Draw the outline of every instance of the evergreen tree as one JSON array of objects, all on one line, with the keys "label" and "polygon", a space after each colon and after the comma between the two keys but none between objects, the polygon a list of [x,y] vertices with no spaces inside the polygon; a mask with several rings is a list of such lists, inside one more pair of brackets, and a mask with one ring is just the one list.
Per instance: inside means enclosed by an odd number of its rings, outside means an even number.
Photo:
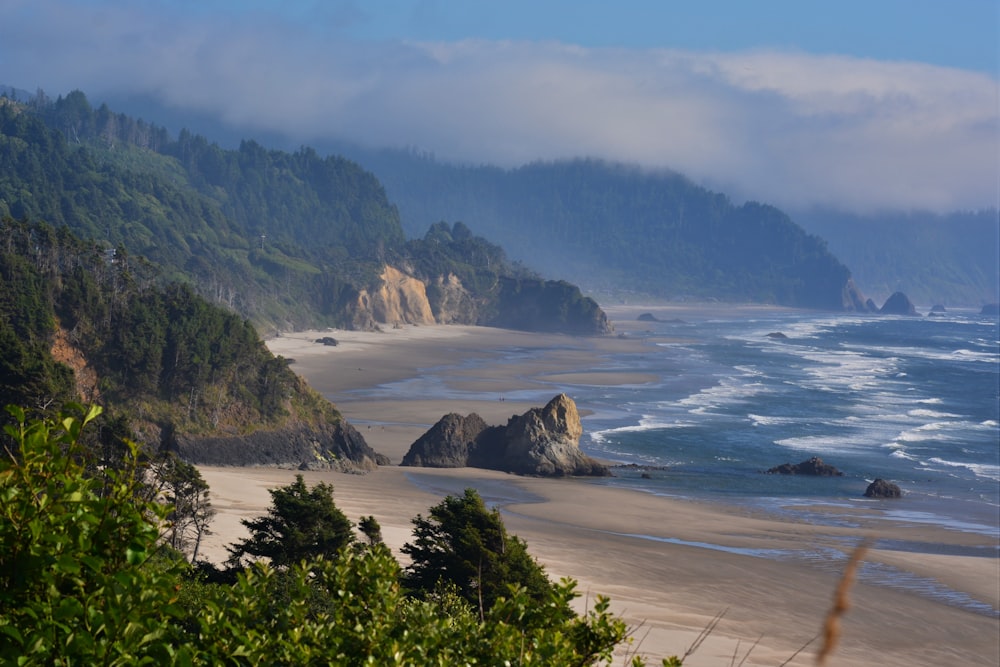
[{"label": "evergreen tree", "polygon": [[309,489],[301,476],[297,474],[295,482],[288,486],[270,490],[272,505],[265,516],[240,522],[251,531],[251,536],[230,547],[230,564],[242,566],[247,556],[268,559],[274,567],[283,568],[308,560],[320,557],[335,558],[339,551],[354,540],[351,523],[334,503],[332,485],[321,483]]},{"label": "evergreen tree", "polygon": [[[405,583],[416,592],[426,595],[445,587],[453,587],[457,594],[484,614],[501,598],[509,595],[513,584],[523,587],[531,598],[539,602],[547,602],[554,589],[542,567],[528,554],[526,544],[516,536],[508,535],[498,510],[489,510],[475,489],[467,488],[462,496],[448,496],[438,505],[430,509],[427,517],[419,515],[413,520],[415,541],[404,545],[402,550],[413,560],[406,572]],[[568,613],[567,607],[560,613]]]}]

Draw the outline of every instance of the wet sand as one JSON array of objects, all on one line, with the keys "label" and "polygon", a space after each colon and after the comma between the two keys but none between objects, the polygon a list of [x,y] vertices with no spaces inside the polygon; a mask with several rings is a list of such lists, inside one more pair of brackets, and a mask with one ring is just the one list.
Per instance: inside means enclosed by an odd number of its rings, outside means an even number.
[{"label": "wet sand", "polygon": [[[552,578],[570,576],[579,582],[581,609],[599,593],[612,597],[612,608],[635,627],[638,651],[651,657],[683,653],[716,614],[726,613],[712,637],[684,664],[693,666],[736,664],[758,639],[746,665],[780,665],[819,633],[849,550],[863,537],[982,547],[993,557],[935,555],[880,549],[870,551],[864,560],[928,578],[996,609],[1000,608],[1000,561],[990,538],[925,526],[860,517],[852,528],[790,522],[737,507],[660,497],[578,479],[546,480],[473,469],[433,470],[397,467],[410,444],[446,412],[477,412],[489,423],[500,423],[559,394],[562,382],[604,385],[647,383],[648,375],[611,368],[604,355],[641,350],[644,343],[627,335],[641,326],[628,311],[616,325],[623,337],[580,338],[469,327],[406,327],[377,333],[333,331],[287,334],[268,342],[273,352],[295,360],[292,367],[332,401],[375,449],[395,463],[365,476],[307,471],[306,481],[333,483],[337,505],[353,520],[374,514],[388,544],[405,563],[399,549],[410,537],[411,519],[446,496],[472,485],[501,507],[509,530],[523,538]],[[850,592],[852,607],[843,620],[843,636],[829,665],[1000,665],[1000,620],[910,592],[860,582]],[[270,501],[267,489],[290,483],[297,471],[256,468],[201,468],[219,513],[203,550],[208,559],[224,561],[225,547],[245,534],[239,520],[263,514]],[[818,640],[787,664],[812,665]],[[444,382],[432,387],[421,384],[428,367]],[[778,553],[817,553],[815,560],[774,557]],[[335,348],[312,341],[328,334],[340,342]]]}]

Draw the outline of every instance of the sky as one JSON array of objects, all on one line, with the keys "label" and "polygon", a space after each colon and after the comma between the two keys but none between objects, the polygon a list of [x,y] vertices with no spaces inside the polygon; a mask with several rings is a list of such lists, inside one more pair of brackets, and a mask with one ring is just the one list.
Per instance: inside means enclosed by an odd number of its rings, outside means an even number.
[{"label": "sky", "polygon": [[433,153],[438,160],[512,167],[534,161],[588,157],[674,170],[738,200],[755,199],[795,210],[822,204],[864,213],[887,209],[974,210],[998,206],[1000,167],[1000,0],[684,0],[341,0],[285,2],[256,0],[0,0],[0,84],[56,96],[79,88],[94,104],[107,97],[148,96],[167,106],[221,120],[253,138],[255,133],[279,134],[298,145],[336,139],[376,147],[409,147]]}]

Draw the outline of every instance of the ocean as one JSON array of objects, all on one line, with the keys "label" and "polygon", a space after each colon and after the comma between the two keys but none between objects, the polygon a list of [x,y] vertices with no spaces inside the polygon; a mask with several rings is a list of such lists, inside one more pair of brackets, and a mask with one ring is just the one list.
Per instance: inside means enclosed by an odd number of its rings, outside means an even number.
[{"label": "ocean", "polygon": [[[752,308],[685,310],[680,320],[672,309],[648,310],[662,321],[636,322],[633,308],[613,315],[621,335],[642,341],[639,352],[607,354],[585,373],[638,374],[653,381],[627,385],[569,384],[570,373],[547,385],[535,376],[527,389],[506,394],[508,399],[541,405],[561,390],[572,397],[583,415],[582,451],[617,464],[614,476],[580,483],[614,485],[643,492],[766,513],[772,517],[838,527],[877,526],[879,521],[941,528],[957,537],[945,543],[876,539],[874,548],[985,558],[1000,562],[1000,322],[971,310],[953,310],[931,317],[855,315]],[[871,584],[900,588],[979,614],[1000,618],[1000,609],[924,577],[876,563],[864,563],[858,578]],[[804,544],[801,549],[747,551],[713,543],[688,545],[776,560],[805,561],[838,574],[856,541],[835,547]],[[797,463],[818,456],[844,473],[839,478],[765,474],[765,470],[786,463]],[[494,395],[454,391],[432,368],[419,378],[420,394],[490,400]],[[867,485],[878,477],[900,486],[902,499],[865,499]],[[513,347],[498,351],[507,362],[523,364],[555,350]],[[415,392],[412,381],[381,387],[383,393],[405,396]],[[513,500],[494,488],[490,500],[500,505]]]},{"label": "ocean", "polygon": [[[649,339],[648,353],[609,359],[613,366],[638,370],[658,376],[659,382],[625,387],[574,387],[577,404],[593,412],[584,421],[583,449],[594,456],[649,467],[622,471],[610,482],[656,493],[763,506],[774,511],[807,513],[810,521],[836,520],[836,513],[814,511],[818,505],[871,502],[862,496],[869,483],[879,477],[899,485],[905,497],[899,504],[878,503],[888,516],[1000,537],[1000,327],[997,320],[979,316],[977,311],[951,311],[935,317],[854,316],[788,312],[688,321],[643,322],[645,329],[627,334]],[[797,463],[815,456],[843,471],[843,477],[823,478],[761,474],[784,462]]]}]

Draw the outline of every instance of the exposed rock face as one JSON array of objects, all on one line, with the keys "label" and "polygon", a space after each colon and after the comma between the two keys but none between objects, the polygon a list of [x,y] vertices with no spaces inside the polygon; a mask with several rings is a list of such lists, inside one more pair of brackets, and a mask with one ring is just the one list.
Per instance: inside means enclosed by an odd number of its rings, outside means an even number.
[{"label": "exposed rock face", "polygon": [[900,292],[896,292],[890,296],[879,311],[882,314],[909,315],[918,315],[914,305],[904,293]]},{"label": "exposed rock face", "polygon": [[441,418],[433,427],[412,444],[402,461],[402,465],[407,466],[448,468],[469,466],[470,453],[475,448],[477,440],[489,427],[478,414],[472,413],[465,417],[455,413],[451,413]]},{"label": "exposed rock face", "polygon": [[380,277],[382,282],[378,290],[371,294],[363,291],[359,297],[366,306],[375,321],[390,324],[402,323],[409,324],[434,324],[435,320],[427,295],[425,283],[393,267],[386,265]]},{"label": "exposed rock face", "polygon": [[901,490],[898,485],[879,478],[873,481],[867,488],[864,494],[865,497],[876,498],[898,498],[902,495]]},{"label": "exposed rock face", "polygon": [[505,432],[506,447],[503,459],[504,469],[523,474],[550,476],[575,475],[609,475],[609,469],[579,451],[578,443],[583,431],[575,403],[563,393],[553,399],[542,409],[535,408],[520,416],[511,417]]},{"label": "exposed rock face", "polygon": [[843,473],[831,465],[824,462],[818,457],[813,457],[798,464],[786,463],[765,471],[769,474],[786,474],[820,476],[842,476]]},{"label": "exposed rock face", "polygon": [[578,411],[574,402],[563,393],[554,398],[543,408],[534,408],[522,415],[511,417],[506,426],[487,426],[479,416],[473,413],[465,417],[455,414],[448,414],[412,445],[401,463],[405,466],[454,467],[472,466],[530,475],[551,476],[606,476],[611,474],[606,466],[582,453],[578,445],[582,430]]},{"label": "exposed rock face", "polygon": [[583,296],[577,287],[561,281],[501,277],[490,291],[476,296],[466,288],[457,276],[450,274],[429,278],[426,282],[411,275],[406,268],[400,269],[386,265],[382,273],[380,286],[374,291],[362,290],[349,300],[350,326],[356,329],[370,329],[387,324],[462,324],[481,325],[530,331],[546,331],[585,335],[612,333],[613,328],[605,313],[593,299]]},{"label": "exposed rock face", "polygon": [[319,427],[301,426],[277,430],[259,431],[247,435],[224,437],[205,437],[175,436],[165,431],[163,446],[174,451],[184,460],[194,464],[225,466],[268,466],[288,468],[331,470],[346,472],[365,472],[390,463],[388,458],[372,450],[358,431],[345,420]]},{"label": "exposed rock face", "polygon": [[844,310],[854,312],[874,312],[877,310],[871,300],[866,298],[860,290],[855,284],[852,279],[848,279],[842,291],[841,302]]}]

